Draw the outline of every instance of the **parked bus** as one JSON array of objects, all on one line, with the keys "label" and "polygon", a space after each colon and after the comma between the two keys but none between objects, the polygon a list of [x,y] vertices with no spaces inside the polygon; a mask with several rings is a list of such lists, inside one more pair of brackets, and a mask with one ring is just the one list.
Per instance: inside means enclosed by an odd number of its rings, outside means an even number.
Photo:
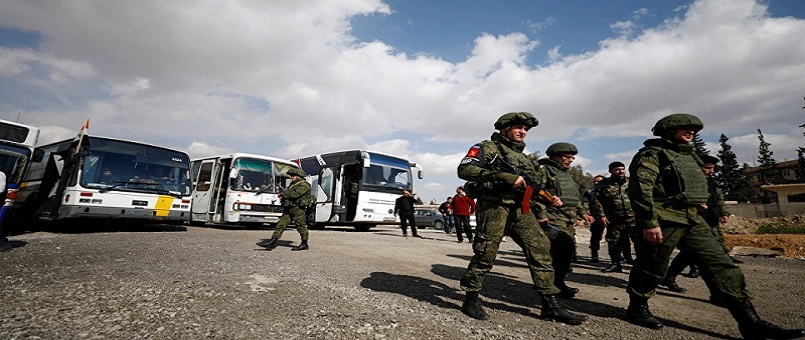
[{"label": "parked bus", "polygon": [[195,159],[191,163],[191,174],[193,186],[191,212],[192,210],[191,223],[198,224],[236,224],[246,226],[257,226],[267,223],[276,224],[281,216],[283,211],[279,197],[279,193],[286,188],[290,180],[287,174],[288,169],[297,167],[297,165],[289,161],[271,157],[241,153],[233,153],[224,155]]},{"label": "parked bus", "polygon": [[4,219],[8,211],[12,206],[15,201],[18,188],[29,166],[32,155],[39,136],[40,130],[32,126],[4,120],[0,120],[0,169],[6,177],[6,192],[0,193],[0,201],[6,201],[0,210],[0,223]]},{"label": "parked bus", "polygon": [[134,222],[158,221],[162,223],[184,223],[190,219],[190,199],[189,158],[186,153],[158,146],[132,141],[104,137],[90,136],[82,133],[79,138],[66,140],[36,147],[30,167],[21,184],[14,215],[18,219],[35,219],[57,221],[85,218],[94,219],[122,219]]},{"label": "parked bus", "polygon": [[398,220],[393,214],[395,201],[401,194],[403,189],[413,190],[412,168],[417,169],[418,178],[423,178],[421,166],[396,156],[363,150],[350,150],[310,156],[296,160],[309,176],[313,194],[317,199],[316,207],[308,212],[308,222],[311,227],[322,227],[327,224],[353,225],[357,230],[367,230],[379,224],[393,224]]}]

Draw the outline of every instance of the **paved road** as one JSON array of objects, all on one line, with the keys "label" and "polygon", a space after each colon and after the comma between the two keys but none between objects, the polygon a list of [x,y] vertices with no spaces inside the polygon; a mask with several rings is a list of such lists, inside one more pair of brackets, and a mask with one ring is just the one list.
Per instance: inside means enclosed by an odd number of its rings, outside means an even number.
[{"label": "paved road", "polygon": [[[434,229],[422,231],[423,239],[403,238],[394,226],[381,226],[369,232],[357,232],[350,228],[333,228],[311,231],[310,251],[296,252],[289,249],[300,241],[295,230],[287,230],[279,248],[269,252],[256,247],[253,243],[270,236],[270,230],[153,226],[142,228],[84,228],[80,230],[29,232],[11,236],[17,248],[0,254],[0,302],[0,339],[150,338],[157,339],[283,339],[306,338],[349,339],[491,339],[565,338],[570,339],[647,339],[729,338],[739,336],[736,325],[726,311],[707,303],[708,294],[701,280],[682,278],[679,283],[692,291],[685,295],[661,291],[651,302],[653,312],[668,325],[661,332],[639,328],[624,321],[626,274],[604,274],[599,271],[608,263],[593,264],[586,262],[587,244],[580,244],[581,259],[568,281],[582,290],[577,299],[563,302],[570,308],[590,316],[588,323],[575,327],[539,319],[539,299],[529,285],[529,277],[522,254],[513,242],[504,243],[495,267],[482,294],[492,320],[481,322],[466,317],[458,309],[464,296],[457,286],[471,255],[470,245]],[[771,321],[789,326],[804,326],[805,260],[749,259],[743,267],[760,313]]]}]

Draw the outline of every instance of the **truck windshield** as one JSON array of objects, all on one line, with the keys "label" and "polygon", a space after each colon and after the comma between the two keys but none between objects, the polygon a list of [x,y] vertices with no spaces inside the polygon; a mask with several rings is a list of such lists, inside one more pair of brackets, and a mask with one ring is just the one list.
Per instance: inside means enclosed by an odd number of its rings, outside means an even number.
[{"label": "truck windshield", "polygon": [[190,194],[189,167],[189,159],[186,154],[180,152],[132,142],[90,138],[88,146],[84,149],[85,153],[81,170],[80,184],[84,187],[112,190],[147,192],[185,196]]},{"label": "truck windshield", "polygon": [[231,180],[231,188],[240,191],[268,193],[278,193],[284,189],[284,185],[288,170],[294,166],[275,162],[268,160],[242,157],[234,160],[232,167],[234,172],[230,174]]}]

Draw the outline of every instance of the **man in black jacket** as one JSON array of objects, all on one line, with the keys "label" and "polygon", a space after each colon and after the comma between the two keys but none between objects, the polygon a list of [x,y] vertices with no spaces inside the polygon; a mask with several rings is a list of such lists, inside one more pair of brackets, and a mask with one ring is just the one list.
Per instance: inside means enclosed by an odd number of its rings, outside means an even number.
[{"label": "man in black jacket", "polygon": [[410,223],[413,237],[420,237],[417,232],[416,222],[414,216],[415,211],[414,208],[414,204],[416,200],[408,190],[403,190],[401,197],[397,198],[395,202],[394,215],[397,216],[399,215],[403,236],[408,237],[407,233],[408,223]]}]

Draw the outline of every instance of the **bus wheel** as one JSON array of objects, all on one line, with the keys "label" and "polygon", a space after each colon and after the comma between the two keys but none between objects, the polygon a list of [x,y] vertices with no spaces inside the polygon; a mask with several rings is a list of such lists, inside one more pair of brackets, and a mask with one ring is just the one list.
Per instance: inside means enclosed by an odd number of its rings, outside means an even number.
[{"label": "bus wheel", "polygon": [[362,231],[363,232],[368,231],[372,228],[376,226],[375,225],[367,224],[358,224],[360,225],[355,225],[354,228],[355,229],[358,231]]},{"label": "bus wheel", "polygon": [[306,221],[309,229],[318,230],[324,229],[326,224],[322,223],[317,223],[315,220],[316,215],[315,214],[315,209],[309,209],[307,213]]}]

